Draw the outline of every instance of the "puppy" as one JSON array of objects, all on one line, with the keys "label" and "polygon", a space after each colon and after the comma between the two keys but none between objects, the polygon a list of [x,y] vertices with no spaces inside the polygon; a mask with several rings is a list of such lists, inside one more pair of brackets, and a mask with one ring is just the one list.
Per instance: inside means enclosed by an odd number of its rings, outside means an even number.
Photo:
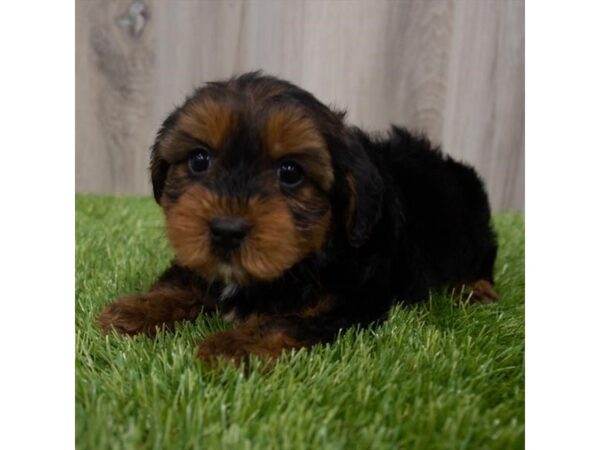
[{"label": "puppy", "polygon": [[430,290],[453,286],[469,293],[469,299],[485,303],[498,300],[493,288],[493,268],[497,250],[496,238],[490,222],[490,208],[482,182],[473,169],[444,155],[425,138],[393,126],[386,137],[371,136],[345,123],[343,113],[328,108],[309,93],[285,81],[255,71],[223,82],[212,82],[199,89],[165,120],[152,147],[151,172],[154,197],[164,211],[168,236],[175,253],[175,260],[144,295],[127,296],[103,309],[98,321],[101,328],[131,335],[173,328],[176,321],[193,320],[201,313],[217,312],[236,323],[232,329],[210,335],[200,345],[196,354],[208,364],[227,359],[241,364],[252,354],[272,362],[283,350],[297,349],[331,341],[343,330],[353,325],[362,326],[382,321],[395,301],[410,303],[426,298]]}]

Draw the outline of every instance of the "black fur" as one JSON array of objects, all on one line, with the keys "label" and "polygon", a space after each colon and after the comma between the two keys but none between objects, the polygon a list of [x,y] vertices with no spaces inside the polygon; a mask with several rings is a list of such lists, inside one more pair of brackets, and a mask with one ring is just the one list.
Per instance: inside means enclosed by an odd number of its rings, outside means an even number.
[{"label": "black fur", "polygon": [[[202,291],[202,303],[225,313],[233,311],[241,322],[253,315],[270,316],[269,329],[282,329],[305,346],[333,339],[339,330],[354,325],[366,325],[384,319],[392,304],[397,301],[411,303],[426,299],[430,290],[484,280],[493,285],[493,269],[497,248],[496,237],[491,225],[489,204],[483,183],[473,168],[442,153],[423,136],[412,134],[402,127],[395,126],[384,136],[373,136],[344,123],[344,114],[328,108],[307,92],[289,83],[257,73],[250,73],[229,81],[212,83],[186,101],[207,93],[218,97],[234,82],[237,90],[281,88],[284,92],[269,99],[268,105],[297,103],[315,117],[330,152],[335,178],[333,189],[328,193],[321,191],[312,211],[298,212],[297,224],[315,222],[323,213],[322,205],[331,204],[333,220],[327,240],[320,251],[305,258],[275,280],[242,286],[219,302],[218,297],[224,286],[218,282],[208,283],[189,269],[174,264],[158,283]],[[223,156],[220,174],[202,181],[206,187],[222,195],[235,196],[270,195],[256,177],[260,170],[255,127],[249,122],[236,134],[229,137],[224,154],[230,149],[230,160]],[[158,153],[158,144],[172,128],[186,103],[166,120],[158,134],[151,165],[155,198],[160,202],[163,195],[175,202],[190,180],[168,176],[169,165]],[[334,306],[316,317],[303,317],[298,313],[325,294],[334,298]]]},{"label": "black fur", "polygon": [[423,136],[414,136],[405,129],[394,126],[386,138],[371,137],[358,129],[352,129],[352,133],[360,143],[365,158],[353,162],[353,171],[364,188],[360,193],[357,222],[347,239],[340,233],[332,234],[322,253],[301,262],[281,278],[271,283],[241,289],[239,293],[226,301],[226,309],[235,307],[241,316],[259,311],[277,314],[291,313],[312,300],[316,293],[325,291],[345,300],[338,305],[338,319],[351,324],[367,324],[382,318],[394,302],[414,303],[426,299],[430,290],[457,286],[482,279],[494,284],[493,271],[497,248],[496,237],[491,224],[490,210],[483,183],[473,168],[444,155]]}]

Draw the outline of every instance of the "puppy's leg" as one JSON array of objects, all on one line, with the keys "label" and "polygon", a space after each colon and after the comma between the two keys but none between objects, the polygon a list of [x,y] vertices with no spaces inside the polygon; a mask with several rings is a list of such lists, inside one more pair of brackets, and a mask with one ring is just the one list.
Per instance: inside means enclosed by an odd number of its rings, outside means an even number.
[{"label": "puppy's leg", "polygon": [[499,302],[499,296],[495,291],[492,283],[484,279],[466,283],[465,283],[458,287],[457,289],[468,303],[477,304],[487,304]]},{"label": "puppy's leg", "polygon": [[116,302],[107,306],[101,313],[97,321],[102,330],[106,333],[113,329],[122,334],[134,335],[139,333],[154,334],[158,328],[172,329],[177,321],[195,319],[201,310],[214,310],[214,303],[203,297],[200,288],[197,277],[188,270],[174,264],[158,279],[147,294],[136,296],[123,297]]},{"label": "puppy's leg", "polygon": [[285,350],[297,349],[309,347],[321,342],[325,343],[333,340],[341,329],[347,328],[348,324],[343,320],[329,316],[311,317],[302,317],[298,315],[287,315],[289,316],[261,317],[253,317],[234,329],[209,335],[199,346],[197,356],[204,362],[211,366],[215,366],[221,361],[229,361],[239,365],[247,361],[252,354],[270,363],[274,362],[281,353]]},{"label": "puppy's leg", "polygon": [[[458,292],[462,292],[463,297],[468,303],[477,304],[487,304],[494,303],[499,301],[499,296],[494,289],[494,281],[493,272],[497,251],[497,245],[494,239],[487,248],[483,255],[482,261],[479,270],[471,279],[476,281],[468,281],[457,287]],[[490,233],[494,233],[490,228]]]}]

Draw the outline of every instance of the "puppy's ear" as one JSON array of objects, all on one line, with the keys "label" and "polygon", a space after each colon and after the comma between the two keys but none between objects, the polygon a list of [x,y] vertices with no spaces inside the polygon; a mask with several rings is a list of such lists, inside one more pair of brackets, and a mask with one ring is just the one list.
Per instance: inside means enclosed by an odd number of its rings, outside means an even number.
[{"label": "puppy's ear", "polygon": [[366,154],[365,148],[369,143],[365,135],[360,141],[354,141],[350,146],[350,150],[347,154],[346,162],[347,162],[344,182],[346,186],[347,198],[345,216],[345,225],[349,243],[354,247],[360,247],[367,241],[373,228],[379,221],[381,214],[384,191],[384,182],[378,170]]},{"label": "puppy's ear", "polygon": [[160,200],[164,186],[169,165],[166,161],[158,156],[157,152],[153,146],[151,161],[150,171],[154,197],[156,202],[160,204]]},{"label": "puppy's ear", "polygon": [[160,148],[165,135],[173,128],[178,113],[178,109],[168,116],[161,126],[156,136],[155,141],[151,148],[151,152],[150,173],[155,201],[160,204],[160,200],[164,187],[169,167],[169,163],[160,156]]}]

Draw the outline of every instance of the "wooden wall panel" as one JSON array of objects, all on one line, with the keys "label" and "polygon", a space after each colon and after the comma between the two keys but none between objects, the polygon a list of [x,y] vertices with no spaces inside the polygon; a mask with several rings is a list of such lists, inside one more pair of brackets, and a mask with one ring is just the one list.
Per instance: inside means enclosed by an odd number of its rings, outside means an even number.
[{"label": "wooden wall panel", "polygon": [[81,192],[139,193],[148,191],[147,171],[148,159],[146,149],[155,131],[152,114],[156,89],[154,28],[141,17],[141,29],[137,31],[126,23],[131,2],[122,0],[112,1],[76,1],[76,189]]},{"label": "wooden wall panel", "polygon": [[425,132],[453,156],[474,164],[486,180],[494,210],[522,210],[524,206],[524,7],[523,0],[457,0],[453,1],[389,0],[247,0],[128,0],[77,0],[76,180],[78,192],[150,193],[146,167],[153,134],[168,112],[199,84],[257,68],[281,76],[311,91],[324,102],[348,109],[350,121],[371,130],[386,130],[392,122]]}]

